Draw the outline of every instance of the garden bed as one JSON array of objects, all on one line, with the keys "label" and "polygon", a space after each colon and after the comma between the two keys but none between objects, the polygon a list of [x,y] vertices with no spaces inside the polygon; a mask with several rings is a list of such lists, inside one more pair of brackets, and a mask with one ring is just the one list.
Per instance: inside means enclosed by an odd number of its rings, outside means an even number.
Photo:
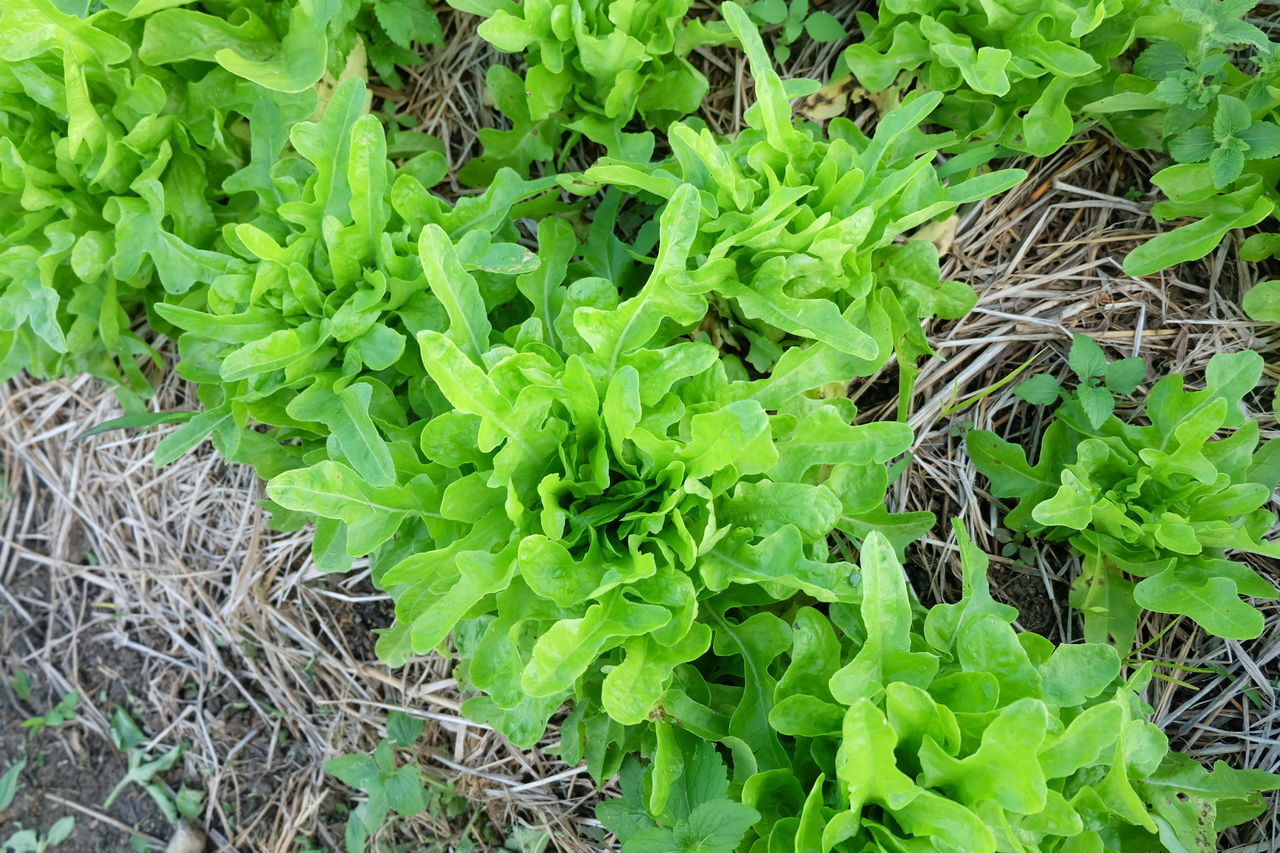
[{"label": "garden bed", "polygon": [[[251,469],[225,462],[206,442],[177,464],[157,470],[150,460],[157,444],[180,427],[166,424],[145,435],[83,433],[122,414],[111,388],[85,376],[44,382],[18,376],[0,387],[0,466],[4,479],[0,542],[0,770],[25,759],[22,785],[0,822],[47,830],[59,817],[74,816],[77,828],[59,850],[163,849],[173,832],[154,796],[131,784],[108,807],[104,802],[135,761],[182,746],[183,753],[155,779],[176,799],[184,788],[204,796],[182,825],[214,850],[279,853],[342,849],[347,818],[361,796],[323,770],[329,758],[374,753],[396,711],[423,722],[423,735],[397,759],[412,763],[434,793],[427,810],[388,822],[377,838],[393,850],[617,850],[615,839],[594,816],[597,803],[620,792],[613,782],[599,789],[583,766],[559,761],[561,711],[534,749],[517,748],[491,727],[467,718],[451,659],[432,653],[393,670],[377,659],[374,632],[393,623],[393,601],[374,586],[364,560],[346,575],[318,572],[310,554],[312,530],[272,531],[262,483]],[[1004,164],[1029,172],[1017,189],[967,206],[933,233],[945,277],[966,282],[979,294],[976,307],[960,320],[930,321],[927,336],[940,358],[925,360],[908,405],[912,462],[888,490],[887,505],[894,512],[931,511],[941,523],[906,550],[905,570],[915,595],[925,607],[961,598],[959,551],[944,522],[959,517],[990,560],[992,594],[1021,610],[1017,626],[1062,644],[1080,640],[1080,627],[1067,600],[1079,559],[1062,543],[1011,544],[986,481],[963,450],[968,429],[991,429],[1030,448],[1043,428],[1044,410],[1017,403],[1009,376],[1023,368],[1065,376],[1073,333],[1088,333],[1112,358],[1143,357],[1155,377],[1179,371],[1198,384],[1213,353],[1251,348],[1274,354],[1269,327],[1248,321],[1238,304],[1258,275],[1238,258],[1239,231],[1204,259],[1139,278],[1123,272],[1124,255],[1164,228],[1151,218],[1150,178],[1161,164],[1095,130],[1047,158],[1018,158]],[[1157,679],[1146,691],[1154,722],[1177,748],[1206,763],[1280,771],[1280,603],[1255,600],[1266,621],[1259,639],[1238,642],[1210,636],[1189,620],[1144,613],[1131,663],[1154,662]],[[474,193],[457,180],[457,170],[480,151],[475,131],[503,124],[483,86],[489,65],[517,63],[477,36],[471,15],[441,9],[444,44],[405,74],[403,90],[374,84],[375,104],[442,140],[450,171],[434,191],[451,202]],[[746,61],[735,45],[698,48],[691,60],[713,84],[699,115],[716,133],[738,133],[755,92]],[[892,421],[900,406],[896,364],[847,386],[861,423]],[[873,98],[845,83],[798,102],[797,111],[824,120],[843,114],[869,129],[880,115]],[[1256,853],[1280,850],[1280,801],[1273,793],[1262,816],[1225,832],[1220,849]],[[175,347],[160,339],[165,368],[153,371],[153,412],[198,409],[194,387],[174,375]],[[827,80],[841,45],[799,42],[782,75]],[[47,712],[71,692],[78,696],[73,718],[30,734],[21,724]],[[1260,397],[1249,402],[1264,439],[1280,436],[1275,414]],[[117,709],[124,709],[146,739],[120,750]],[[1280,581],[1280,560],[1250,555],[1247,563],[1275,584]],[[563,167],[584,168],[601,152],[584,142]],[[851,25],[856,4],[829,4],[842,24]]]}]

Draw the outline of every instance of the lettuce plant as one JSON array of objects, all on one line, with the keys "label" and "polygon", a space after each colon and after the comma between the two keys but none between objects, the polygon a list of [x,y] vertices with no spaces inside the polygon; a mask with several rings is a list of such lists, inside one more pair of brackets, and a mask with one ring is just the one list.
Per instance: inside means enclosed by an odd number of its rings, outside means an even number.
[{"label": "lettuce plant", "polygon": [[[688,20],[689,0],[526,0],[449,0],[455,8],[486,17],[478,33],[501,51],[523,54],[528,68],[523,78],[501,64],[489,68],[488,83],[496,104],[514,125],[510,130],[484,129],[478,133],[485,153],[464,167],[462,178],[474,184],[485,184],[498,168],[509,167],[526,174],[532,163],[565,156],[580,136],[607,147],[614,156],[647,158],[654,145],[653,136],[642,128],[660,128],[697,110],[709,84],[686,58],[697,46],[725,42],[729,37],[722,24]],[[629,128],[637,118],[642,126],[638,131]],[[562,147],[565,132],[573,134]]]},{"label": "lettuce plant", "polygon": [[166,294],[181,294],[203,287],[230,269],[231,259],[217,250],[220,226],[247,216],[244,198],[228,199],[221,185],[247,161],[246,117],[255,110],[269,110],[282,127],[314,110],[314,94],[281,95],[241,80],[222,68],[198,63],[178,67],[146,63],[138,53],[149,18],[144,14],[130,18],[108,8],[85,18],[65,13],[49,0],[13,0],[0,7],[0,207],[6,227],[0,237],[0,376],[27,369],[43,377],[83,370],[119,384],[128,394],[145,395],[150,390],[138,363],[155,355],[134,329],[135,322]]},{"label": "lettuce plant", "polygon": [[[829,558],[827,537],[841,527],[858,527],[858,508],[870,509],[884,500],[881,490],[859,505],[846,483],[871,478],[910,443],[910,432],[900,424],[847,425],[847,407],[823,406],[798,421],[795,415],[769,415],[756,399],[721,404],[705,392],[724,383],[713,346],[702,343],[639,351],[624,358],[607,380],[590,380],[594,357],[570,356],[561,367],[517,353],[493,364],[487,383],[438,332],[420,336],[424,357],[441,386],[460,412],[478,419],[481,448],[502,439],[491,466],[445,487],[441,515],[462,522],[465,535],[434,551],[408,557],[378,578],[398,596],[397,616],[415,652],[433,648],[489,595],[496,595],[493,618],[471,625],[460,647],[469,681],[489,696],[469,703],[468,711],[531,738],[540,735],[547,715],[572,695],[578,680],[606,660],[600,703],[610,718],[626,725],[646,720],[669,683],[673,668],[706,652],[711,635],[700,602],[733,585],[760,586],[772,600],[803,594],[826,602],[854,599],[847,565]],[[525,366],[555,379],[545,393],[566,399],[539,401],[537,391],[498,383]],[[515,423],[498,420],[503,411],[528,414]],[[656,367],[665,363],[685,364],[674,371]],[[465,509],[453,499],[466,494]]]},{"label": "lettuce plant", "polygon": [[882,118],[870,139],[850,121],[835,119],[824,133],[813,125],[796,126],[791,116],[787,88],[773,69],[757,31],[740,8],[727,2],[721,11],[749,57],[758,100],[745,114],[749,129],[728,141],[681,123],[671,126],[672,157],[658,164],[607,158],[586,171],[584,178],[668,202],[691,187],[697,191],[697,224],[691,236],[691,263],[678,288],[705,308],[697,318],[757,372],[772,371],[789,347],[816,346],[839,365],[831,380],[875,374],[895,352],[907,381],[918,357],[930,352],[920,323],[931,316],[960,317],[974,304],[974,293],[961,282],[941,282],[936,248],[926,240],[901,241],[913,228],[952,213],[961,205],[1009,189],[1025,175],[1019,170],[1006,170],[948,183],[932,162],[939,140],[916,129],[938,104],[938,94],[915,97]]},{"label": "lettuce plant", "polygon": [[[957,527],[964,570],[964,597],[925,612],[911,600],[901,568],[886,540],[873,533],[864,544],[860,561],[862,598],[857,608],[831,605],[829,618],[813,607],[800,607],[787,614],[726,615],[715,642],[742,652],[742,668],[714,670],[716,682],[690,677],[706,700],[684,702],[698,713],[674,713],[656,724],[643,763],[632,759],[622,768],[623,798],[602,803],[597,814],[621,839],[623,853],[678,849],[717,851],[751,850],[899,851],[909,849],[987,853],[1009,850],[1077,851],[1084,850],[1210,849],[1218,831],[1258,815],[1264,806],[1256,791],[1280,788],[1280,777],[1258,771],[1238,771],[1220,763],[1210,770],[1169,749],[1164,735],[1145,718],[1149,710],[1138,696],[1151,677],[1150,666],[1123,680],[1119,654],[1108,644],[1054,645],[1038,635],[1013,630],[1014,609],[991,599],[986,578],[987,560]],[[766,740],[727,733],[741,718],[764,719],[774,732]],[[722,743],[733,760],[732,783],[706,738]]]},{"label": "lettuce plant", "polygon": [[1255,4],[1247,0],[1100,0],[1082,5],[1050,0],[1029,4],[973,3],[961,0],[943,6],[885,2],[878,19],[862,16],[865,40],[846,49],[844,61],[865,89],[891,92],[890,103],[913,86],[946,94],[929,120],[957,131],[972,156],[1015,151],[1047,156],[1065,145],[1075,131],[1097,121],[1128,147],[1166,152],[1175,162],[1152,179],[1166,197],[1151,212],[1159,221],[1196,220],[1142,244],[1125,259],[1125,272],[1140,276],[1205,256],[1220,244],[1229,231],[1258,224],[1274,214],[1280,166],[1280,128],[1276,116],[1277,53],[1267,34],[1244,18]]},{"label": "lettuce plant", "polygon": [[[532,743],[578,683],[609,661],[600,703],[610,718],[626,725],[644,721],[665,688],[673,667],[705,653],[711,634],[701,618],[700,601],[732,585],[758,585],[776,599],[803,593],[823,601],[849,600],[856,594],[839,562],[829,558],[827,536],[839,529],[858,539],[881,526],[897,532],[900,547],[932,523],[929,515],[893,516],[884,512],[885,463],[908,448],[912,434],[902,424],[849,425],[855,414],[847,401],[810,398],[773,402],[774,386],[729,376],[714,346],[704,341],[672,341],[660,333],[664,322],[688,323],[699,306],[674,288],[688,243],[678,235],[693,219],[693,190],[664,216],[660,258],[642,292],[621,303],[611,282],[586,277],[564,288],[553,277],[528,290],[530,317],[498,338],[477,282],[456,267],[448,278],[453,293],[438,292],[448,322],[415,335],[420,363],[442,403],[419,429],[421,459],[406,463],[389,451],[393,480],[373,480],[378,471],[330,458],[275,476],[267,491],[278,504],[340,522],[337,542],[353,557],[385,545],[375,561],[375,578],[396,597],[397,625],[380,639],[379,654],[392,662],[436,648],[453,632],[471,684],[487,693],[467,707],[521,743]],[[432,250],[449,256],[452,246],[440,241]]]},{"label": "lettuce plant", "polygon": [[357,58],[359,76],[364,76],[365,57],[386,83],[398,88],[402,84],[395,67],[421,63],[421,55],[413,49],[414,44],[443,44],[440,24],[427,0],[199,0],[176,0],[150,4],[144,0],[109,0],[106,5],[130,16],[135,8],[158,9],[148,20],[140,51],[143,61],[153,64],[169,64],[193,58],[217,63],[232,73],[273,90],[298,93],[312,87],[328,72],[338,76],[353,55]]},{"label": "lettuce plant", "polygon": [[1064,145],[1078,127],[1080,110],[1097,97],[1096,87],[1113,77],[1112,61],[1124,54],[1139,33],[1147,31],[1152,3],[1142,0],[1093,0],[1083,3],[1049,0],[1026,3],[955,0],[924,5],[903,0],[885,0],[875,18],[860,12],[864,40],[848,47],[842,59],[864,89],[874,92],[889,90],[898,93],[917,86],[946,95],[930,120],[956,130],[963,139],[1047,157]]},{"label": "lettuce plant", "polygon": [[[800,593],[833,602],[856,595],[827,544],[833,531],[858,540],[872,530],[887,530],[901,547],[932,523],[927,512],[897,517],[883,508],[888,462],[908,449],[912,433],[901,423],[852,426],[856,413],[849,401],[802,394],[823,384],[800,368],[752,382],[705,338],[685,339],[706,306],[680,290],[697,221],[697,191],[687,186],[662,215],[657,259],[636,293],[619,290],[631,277],[608,257],[617,250],[597,232],[580,245],[569,222],[551,217],[539,227],[537,254],[518,242],[514,205],[555,185],[500,173],[486,194],[448,206],[425,189],[441,174],[443,159],[427,153],[397,170],[386,161],[384,130],[365,110],[364,87],[352,79],[337,89],[321,120],[296,124],[290,136],[298,155],[276,158],[284,138],[262,141],[255,160],[228,183],[261,199],[257,219],[228,227],[225,239],[237,251],[230,271],[205,290],[158,305],[159,315],[182,330],[180,373],[198,383],[206,411],[164,440],[157,453],[164,462],[210,433],[226,456],[256,464],[278,509],[317,519],[315,558],[323,568],[342,569],[371,554],[377,582],[397,598],[397,624],[380,640],[379,653],[392,663],[437,647],[453,634],[472,685],[486,692],[468,707],[522,743],[538,739],[551,713],[605,666],[600,708],[621,725],[641,723],[664,690],[674,666],[703,654],[710,635],[699,617],[702,600],[736,584],[758,586],[778,600]],[[613,264],[620,281],[581,273]]]},{"label": "lettuce plant", "polygon": [[[208,288],[155,306],[156,313],[181,331],[179,373],[198,383],[205,412],[165,440],[157,452],[161,463],[176,457],[210,433],[228,458],[254,464],[265,478],[299,465],[312,451],[349,467],[375,487],[394,482],[393,456],[417,444],[413,419],[430,415],[433,391],[412,348],[416,332],[445,327],[460,278],[483,290],[482,309],[499,306],[517,294],[516,277],[537,267],[535,256],[519,244],[509,215],[514,204],[547,188],[506,173],[498,176],[489,192],[451,207],[426,190],[445,173],[444,156],[430,150],[395,168],[388,159],[386,133],[376,117],[366,113],[368,96],[362,82],[351,78],[338,87],[320,120],[296,124],[288,135],[267,106],[253,114],[254,159],[225,182],[228,188],[257,199],[257,216],[225,227],[228,270]],[[252,428],[258,424],[275,428],[270,438]],[[288,142],[296,153],[283,153]]]},{"label": "lettuce plant", "polygon": [[[1132,646],[1141,609],[1189,617],[1211,634],[1239,640],[1259,636],[1264,617],[1239,596],[1274,598],[1277,590],[1246,563],[1229,558],[1230,551],[1280,556],[1280,545],[1263,540],[1276,518],[1267,507],[1280,476],[1275,442],[1259,445],[1259,425],[1240,411],[1241,399],[1255,388],[1262,371],[1262,358],[1251,351],[1215,355],[1207,365],[1205,390],[1186,392],[1182,375],[1172,373],[1154,384],[1145,400],[1145,417],[1116,415],[1113,395],[1097,378],[1110,379],[1125,362],[1108,363],[1099,347],[1081,335],[1072,349],[1071,365],[1082,383],[1074,391],[1061,390],[1040,379],[1029,398],[1044,405],[1061,400],[1041,440],[1036,465],[1029,465],[1024,449],[985,431],[970,432],[965,443],[977,468],[988,477],[995,496],[1016,499],[1004,522],[1012,531],[1067,543],[1082,557],[1083,569],[1072,590],[1071,602],[1083,612],[1086,638],[1096,643],[1113,639],[1122,650]],[[1130,391],[1138,382],[1122,381]]]},{"label": "lettuce plant", "polygon": [[[137,8],[160,8],[148,17],[139,55],[148,64],[170,64],[193,59],[215,63],[234,74],[279,92],[303,92],[317,83],[331,63],[329,29],[348,4],[342,0],[293,0],[284,4],[258,0],[177,0],[173,2],[149,3],[144,0],[114,0],[119,12],[131,16]],[[345,62],[345,53],[332,59],[335,68]]]}]

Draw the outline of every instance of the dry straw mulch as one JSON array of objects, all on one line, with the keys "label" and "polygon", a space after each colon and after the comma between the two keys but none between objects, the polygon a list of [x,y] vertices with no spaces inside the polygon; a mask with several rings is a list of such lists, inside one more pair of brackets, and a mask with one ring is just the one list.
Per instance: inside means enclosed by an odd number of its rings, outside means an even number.
[{"label": "dry straw mulch", "polygon": [[[449,821],[428,815],[400,824],[396,837],[414,850],[451,849],[462,837],[483,838],[482,823],[547,828],[558,851],[603,850],[592,810],[598,794],[583,771],[556,762],[554,728],[539,749],[523,752],[459,714],[460,696],[447,660],[429,656],[393,673],[375,660],[370,631],[389,622],[390,604],[360,570],[349,576],[320,575],[307,560],[307,533],[272,533],[259,507],[260,487],[249,470],[223,464],[209,447],[158,473],[148,460],[157,437],[111,433],[77,441],[80,432],[119,413],[111,395],[90,379],[41,383],[19,378],[0,388],[0,460],[6,480],[0,532],[0,648],[5,671],[23,667],[57,692],[77,689],[104,702],[85,702],[78,726],[106,741],[110,702],[131,706],[156,745],[189,743],[182,774],[209,793],[204,825],[216,850],[285,852],[307,838],[323,849],[342,849],[339,805],[352,797],[319,766],[329,756],[372,750],[392,709],[403,709],[427,722],[418,763],[477,804],[474,814]],[[963,429],[974,425],[1032,441],[1037,414],[1011,395],[1011,383],[985,394],[1011,372],[1033,358],[1033,370],[1063,372],[1071,333],[1090,333],[1117,356],[1141,355],[1154,366],[1149,376],[1183,370],[1195,381],[1213,352],[1268,344],[1238,313],[1237,296],[1258,276],[1226,246],[1205,261],[1147,280],[1124,276],[1119,259],[1156,226],[1147,214],[1151,200],[1131,190],[1146,187],[1153,167],[1098,136],[1086,138],[1047,160],[1022,162],[1032,177],[1004,198],[975,205],[941,242],[948,275],[973,284],[982,298],[969,317],[933,329],[939,359],[925,364],[911,404],[915,462],[890,496],[894,509],[931,509],[943,523],[911,552],[911,581],[924,601],[954,600],[958,592],[956,549],[944,522],[960,516],[992,558],[995,592],[1023,609],[1022,625],[1063,641],[1077,631],[1064,599],[1075,562],[1061,549],[1041,548],[1030,565],[1000,555],[999,514],[962,448]],[[1193,627],[1150,618],[1143,631],[1156,641],[1139,655],[1163,666],[1147,697],[1174,744],[1203,760],[1280,771],[1280,715],[1275,694],[1280,662],[1280,605],[1264,604],[1269,628],[1260,640],[1242,643],[1207,638]],[[449,47],[410,73],[407,90],[381,94],[446,141],[454,165],[476,152],[474,129],[500,121],[483,99],[483,68],[502,58],[477,38],[465,15],[444,12]],[[720,131],[736,130],[751,92],[744,65],[733,51],[709,50],[693,58],[714,82],[703,118]],[[1229,834],[1227,849],[1257,853],[1280,849],[1280,817],[1273,797],[1267,815]],[[893,417],[894,368],[850,387],[866,419]],[[791,64],[795,76],[825,76],[838,48],[811,44]],[[161,378],[156,409],[193,408],[189,389],[171,375]],[[1266,436],[1279,433],[1267,394],[1255,409]],[[875,119],[866,102],[851,107],[855,120]],[[1280,566],[1261,560],[1258,567],[1280,582]]]},{"label": "dry straw mulch", "polygon": [[[157,745],[192,744],[184,758],[184,778],[207,793],[206,826],[217,850],[290,851],[307,836],[324,849],[343,849],[337,806],[351,797],[321,771],[321,761],[339,754],[370,752],[384,731],[387,711],[401,708],[427,722],[419,760],[425,774],[454,783],[457,792],[483,806],[480,822],[553,828],[564,851],[589,850],[580,823],[590,817],[594,792],[580,771],[559,766],[539,750],[524,753],[459,714],[461,698],[445,658],[427,657],[393,673],[375,660],[372,630],[390,623],[389,600],[370,586],[365,570],[341,577],[321,574],[309,563],[307,533],[271,533],[257,503],[260,487],[249,469],[224,464],[210,446],[157,473],[149,459],[157,436],[134,438],[117,432],[76,440],[82,430],[120,414],[113,397],[96,382],[82,378],[68,383],[15,380],[0,390],[0,464],[7,475],[0,555],[0,637],[6,679],[21,668],[59,696],[72,689],[85,696],[78,725],[107,743],[111,707],[130,708]],[[408,824],[420,850],[440,839],[482,838],[480,825],[424,819]],[[185,388],[170,375],[161,386],[155,404],[164,410],[189,408]]]}]

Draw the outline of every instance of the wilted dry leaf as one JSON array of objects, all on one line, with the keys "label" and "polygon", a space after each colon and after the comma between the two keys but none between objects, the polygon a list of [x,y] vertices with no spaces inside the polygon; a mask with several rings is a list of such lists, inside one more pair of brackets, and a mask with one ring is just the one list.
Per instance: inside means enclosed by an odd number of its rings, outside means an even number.
[{"label": "wilted dry leaf", "polygon": [[844,114],[847,110],[851,99],[860,100],[860,94],[855,94],[854,90],[858,89],[852,75],[845,75],[828,83],[815,93],[803,99],[795,110],[800,116],[815,121],[826,121]]},{"label": "wilted dry leaf", "polygon": [[945,257],[949,252],[954,242],[960,217],[953,215],[944,220],[931,222],[922,226],[911,236],[911,240],[924,240],[934,243],[938,250],[939,255]]}]

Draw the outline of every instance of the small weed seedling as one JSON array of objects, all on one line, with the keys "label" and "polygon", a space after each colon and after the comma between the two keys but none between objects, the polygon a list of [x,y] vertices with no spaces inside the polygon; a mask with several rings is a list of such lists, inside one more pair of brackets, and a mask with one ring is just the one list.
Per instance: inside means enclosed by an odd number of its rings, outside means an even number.
[{"label": "small weed seedling", "polygon": [[[32,738],[39,734],[45,727],[58,727],[74,719],[79,701],[79,694],[73,691],[68,693],[49,711],[45,714],[29,718],[20,724],[23,728],[29,729],[28,738]],[[29,687],[26,695],[30,696]]]},{"label": "small weed seedling", "polygon": [[175,793],[159,776],[172,768],[185,751],[187,745],[181,744],[170,749],[158,758],[153,758],[143,747],[145,736],[129,715],[122,709],[117,708],[111,720],[112,739],[118,749],[126,754],[129,769],[104,802],[103,807],[108,808],[131,782],[140,785],[152,798],[170,823],[176,824],[180,816],[195,818],[203,811],[203,792],[184,788]]},{"label": "small weed seedling", "polygon": [[830,13],[823,11],[809,11],[809,0],[757,0],[744,8],[747,14],[764,28],[771,26],[779,27],[774,36],[774,57],[780,63],[786,63],[792,54],[791,45],[803,35],[816,42],[833,42],[846,38],[848,34],[842,24]]},{"label": "small weed seedling", "polygon": [[[1110,363],[1099,345],[1087,336],[1077,334],[1073,338],[1067,362],[1079,381],[1075,394],[1090,424],[1096,429],[1104,423],[1114,410],[1116,394],[1125,395],[1132,394],[1145,377],[1145,364],[1141,358],[1126,358]],[[1015,395],[1034,405],[1052,405],[1068,394],[1051,374],[1039,374],[1021,383],[1014,391]]]},{"label": "small weed seedling", "polygon": [[389,715],[386,736],[379,743],[372,755],[343,755],[330,760],[324,766],[325,771],[350,787],[362,792],[368,797],[352,811],[346,827],[346,842],[348,853],[363,853],[368,838],[385,824],[389,811],[409,818],[427,809],[443,811],[446,816],[455,817],[466,809],[466,801],[455,793],[452,786],[424,777],[416,765],[408,764],[397,767],[393,749],[411,747],[421,734],[424,723],[398,710]]},{"label": "small weed seedling", "polygon": [[23,670],[16,670],[13,677],[8,683],[20,700],[26,702],[32,702],[32,680],[30,674]]},{"label": "small weed seedling", "polygon": [[75,819],[71,816],[64,816],[55,822],[43,836],[33,829],[23,829],[16,832],[3,842],[3,853],[44,853],[67,839],[75,828]]}]

